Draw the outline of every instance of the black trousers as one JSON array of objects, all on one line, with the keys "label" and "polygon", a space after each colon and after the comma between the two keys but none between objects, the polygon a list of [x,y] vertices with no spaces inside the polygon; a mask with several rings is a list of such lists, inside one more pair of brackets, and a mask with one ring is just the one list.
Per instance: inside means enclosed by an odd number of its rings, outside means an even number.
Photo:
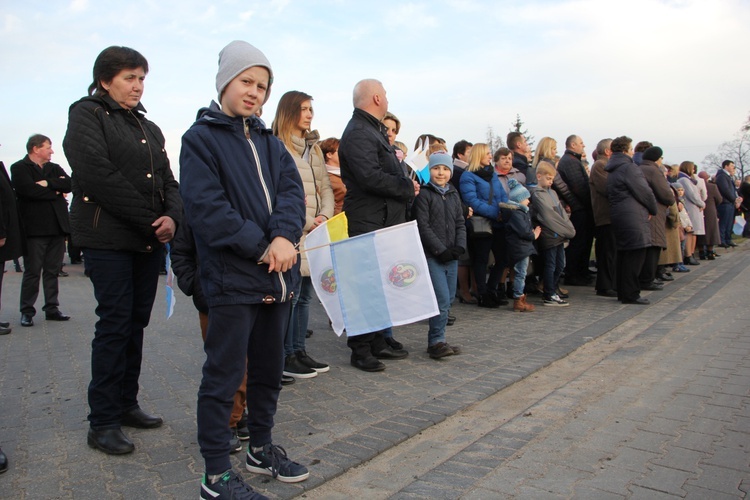
[{"label": "black trousers", "polygon": [[639,276],[639,280],[642,287],[651,284],[656,278],[658,263],[662,249],[661,247],[652,246],[646,249],[646,253],[641,271]]},{"label": "black trousers", "polygon": [[571,239],[566,251],[566,257],[565,278],[572,281],[577,280],[586,281],[589,277],[589,272],[588,270],[592,245],[594,240],[595,224],[592,212],[585,210],[579,210],[571,213],[570,218],[576,232],[575,238]]},{"label": "black trousers", "polygon": [[616,281],[618,285],[618,299],[621,301],[631,301],[640,298],[640,284],[639,277],[646,256],[647,248],[631,250],[617,250],[616,273]]},{"label": "black trousers", "polygon": [[615,265],[617,252],[614,233],[610,224],[597,226],[595,230],[595,253],[597,261],[597,275],[595,287],[597,291],[613,290],[617,290]]},{"label": "black trousers", "polygon": [[59,302],[58,297],[58,274],[61,268],[65,249],[65,240],[63,235],[57,236],[27,237],[27,253],[24,257],[24,270],[21,287],[20,300],[20,313],[34,316],[36,312],[35,305],[39,292],[39,283],[41,277],[44,297],[43,312],[52,313],[58,311]]},{"label": "black trousers", "polygon": [[291,302],[267,304],[240,304],[211,307],[209,313],[209,321],[204,349],[207,356],[203,369],[203,376],[198,394],[197,419],[200,452],[205,461],[206,473],[210,475],[220,474],[231,468],[229,441],[231,436],[229,425],[235,395],[247,368],[247,389],[248,425],[251,446],[259,447],[271,442],[284,362],[284,336],[289,322]]},{"label": "black trousers", "polygon": [[384,338],[384,330],[351,337],[347,337],[347,345],[352,351],[351,360],[363,360],[369,357],[373,356],[373,354],[381,351],[387,347]]}]

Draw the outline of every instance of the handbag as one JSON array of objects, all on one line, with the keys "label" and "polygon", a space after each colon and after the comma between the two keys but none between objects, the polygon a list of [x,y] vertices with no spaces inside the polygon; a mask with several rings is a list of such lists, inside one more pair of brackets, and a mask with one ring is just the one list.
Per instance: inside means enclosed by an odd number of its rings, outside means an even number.
[{"label": "handbag", "polygon": [[[492,222],[489,218],[478,215],[473,215],[469,220],[472,229],[471,234],[471,238],[483,238],[492,236],[493,233]],[[489,193],[489,203],[491,206],[493,197],[492,184],[490,180],[489,185],[490,190]]]}]

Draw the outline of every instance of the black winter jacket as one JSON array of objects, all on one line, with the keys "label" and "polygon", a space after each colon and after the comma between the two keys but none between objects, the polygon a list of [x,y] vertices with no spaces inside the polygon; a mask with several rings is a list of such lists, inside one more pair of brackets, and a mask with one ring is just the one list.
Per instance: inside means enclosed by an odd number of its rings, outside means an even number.
[{"label": "black winter jacket", "polygon": [[0,262],[8,261],[20,257],[23,253],[23,241],[19,216],[16,198],[12,185],[4,164],[0,161],[0,239],[6,239],[5,244],[0,249]]},{"label": "black winter jacket", "polygon": [[431,183],[421,187],[420,193],[416,198],[413,205],[413,213],[417,222],[420,236],[425,253],[429,257],[437,258],[440,254],[454,246],[460,247],[466,251],[467,244],[466,239],[466,229],[461,200],[458,191],[450,183],[448,192],[443,195]]},{"label": "black winter jacket", "polygon": [[163,248],[155,236],[155,229],[151,224],[161,216],[169,216],[179,225],[182,212],[182,203],[164,146],[164,138],[159,128],[144,117],[145,110],[140,103],[134,110],[124,109],[108,95],[85,97],[70,106],[68,129],[62,145],[73,173],[73,200],[70,213],[72,237],[78,247],[122,251],[151,252]]},{"label": "black winter jacket", "polygon": [[733,179],[725,169],[720,169],[715,176],[715,182],[723,199],[722,203],[726,203],[734,205],[737,195],[737,191]]},{"label": "black winter jacket", "polygon": [[339,147],[342,179],[347,188],[343,209],[347,213],[349,235],[353,236],[406,222],[407,218],[407,207],[414,197],[414,189],[412,180],[406,177],[397,158],[388,142],[384,127],[375,117],[360,109],[355,109],[352,117],[342,135]]},{"label": "black winter jacket", "polygon": [[589,182],[589,177],[579,155],[567,150],[561,158],[557,167],[558,173],[570,191],[570,195],[559,194],[564,197],[564,201],[570,206],[572,212],[583,210],[592,211],[591,196]]},{"label": "black winter jacket", "polygon": [[[70,233],[70,227],[68,215],[68,205],[63,193],[68,193],[71,189],[71,179],[60,165],[50,162],[45,163],[42,168],[27,157],[11,165],[11,177],[18,201],[18,208],[22,225],[26,236],[59,236]],[[43,180],[47,181],[48,186],[44,187],[36,183]]]},{"label": "black winter jacket", "polygon": [[192,296],[193,302],[197,310],[208,315],[209,308],[202,290],[199,274],[197,251],[196,245],[190,225],[184,221],[178,228],[174,239],[171,244],[171,260],[172,268],[178,280],[178,286],[183,293],[188,296]]},{"label": "black winter jacket", "polygon": [[644,176],[642,169],[632,161],[630,157],[623,153],[613,153],[605,169],[608,173],[607,182],[607,197],[610,203],[611,223],[616,239],[617,250],[634,250],[652,246],[651,231],[649,215],[653,216],[657,215],[657,203],[653,193]]},{"label": "black winter jacket", "polygon": [[511,267],[526,257],[537,254],[534,244],[535,236],[533,230],[530,211],[528,207],[512,204],[500,204],[502,218],[505,223],[506,249],[508,259],[508,263]]}]

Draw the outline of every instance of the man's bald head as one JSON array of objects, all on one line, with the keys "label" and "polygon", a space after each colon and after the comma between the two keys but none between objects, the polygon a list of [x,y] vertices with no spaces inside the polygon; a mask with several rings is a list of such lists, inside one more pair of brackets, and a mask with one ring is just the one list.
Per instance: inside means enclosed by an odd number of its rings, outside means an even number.
[{"label": "man's bald head", "polygon": [[357,83],[354,88],[353,95],[353,104],[355,108],[361,109],[376,117],[378,120],[382,120],[388,110],[388,101],[386,97],[386,92],[381,82],[375,79],[364,79]]}]

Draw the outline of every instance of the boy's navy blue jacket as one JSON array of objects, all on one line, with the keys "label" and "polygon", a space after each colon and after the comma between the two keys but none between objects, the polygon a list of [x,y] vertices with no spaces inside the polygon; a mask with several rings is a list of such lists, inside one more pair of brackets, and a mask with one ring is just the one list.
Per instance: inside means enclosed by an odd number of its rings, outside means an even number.
[{"label": "boy's navy blue jacket", "polygon": [[183,136],[180,158],[180,191],[183,199],[186,219],[193,231],[200,265],[201,283],[209,306],[260,303],[272,298],[278,301],[286,301],[299,282],[299,264],[286,273],[269,273],[267,265],[259,262],[270,243],[278,235],[295,244],[299,242],[305,220],[304,190],[296,165],[285,147],[257,117],[246,118],[251,140],[246,139],[242,117],[231,117],[223,113],[214,101],[209,108],[200,110],[196,121]]},{"label": "boy's navy blue jacket", "polygon": [[447,194],[439,193],[433,185],[429,184],[422,186],[412,208],[413,214],[417,222],[421,241],[426,255],[435,258],[445,251],[456,245],[466,250],[466,228],[461,199],[455,188],[450,183]]},{"label": "boy's navy blue jacket", "polygon": [[506,250],[509,264],[513,265],[523,259],[537,253],[534,244],[535,237],[533,231],[531,216],[527,208],[520,205],[510,204],[500,204],[501,216],[505,225],[506,243],[507,241]]}]

